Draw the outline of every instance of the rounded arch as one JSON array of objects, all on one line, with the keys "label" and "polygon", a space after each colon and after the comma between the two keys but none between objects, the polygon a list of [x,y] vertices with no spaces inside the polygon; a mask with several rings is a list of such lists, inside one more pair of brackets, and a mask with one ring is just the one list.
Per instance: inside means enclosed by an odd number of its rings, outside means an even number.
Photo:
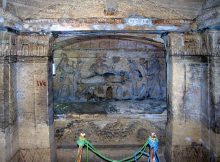
[{"label": "rounded arch", "polygon": [[[106,34],[98,33],[100,34],[94,33],[88,33],[90,34],[78,35],[74,36],[74,33],[73,36],[66,36],[66,39],[60,39],[62,40],[55,39],[53,49],[56,50],[62,48],[63,48],[72,44],[78,43],[90,40],[103,39],[116,39],[121,40],[134,41],[147,44],[151,46],[160,50],[164,50],[164,44],[161,40],[159,41],[156,40],[149,36],[149,35],[147,36],[143,34],[139,35],[140,34],[115,34],[117,33]],[[58,34],[57,38],[61,37]]]}]

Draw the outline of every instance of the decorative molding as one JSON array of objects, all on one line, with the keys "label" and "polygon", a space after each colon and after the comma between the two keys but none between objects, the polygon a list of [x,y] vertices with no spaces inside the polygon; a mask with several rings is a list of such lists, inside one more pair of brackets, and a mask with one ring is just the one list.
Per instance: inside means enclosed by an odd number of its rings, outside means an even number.
[{"label": "decorative molding", "polygon": [[7,56],[13,56],[11,55],[18,56],[48,56],[49,54],[49,42],[50,36],[43,36],[35,34],[36,35],[28,35],[30,36],[22,35],[18,35],[18,36],[14,34],[6,32],[7,31],[3,31],[1,32],[0,33],[0,56],[4,57]]},{"label": "decorative molding", "polygon": [[220,56],[220,32],[218,31],[212,30],[214,31],[207,31],[203,33],[198,33],[186,34],[180,33],[182,34],[176,33],[170,33],[163,37],[165,41],[165,47],[168,54],[168,55],[175,56]]},{"label": "decorative molding", "polygon": [[47,36],[32,35],[26,36],[20,35],[18,36],[17,37],[17,55],[20,56],[48,56],[49,50],[49,38],[51,37]]},{"label": "decorative molding", "polygon": [[165,47],[168,54],[168,55],[177,56],[200,56],[207,55],[207,53],[203,45],[203,40],[201,35],[196,33],[197,34],[189,34],[169,33],[169,34],[163,37],[165,41]]}]

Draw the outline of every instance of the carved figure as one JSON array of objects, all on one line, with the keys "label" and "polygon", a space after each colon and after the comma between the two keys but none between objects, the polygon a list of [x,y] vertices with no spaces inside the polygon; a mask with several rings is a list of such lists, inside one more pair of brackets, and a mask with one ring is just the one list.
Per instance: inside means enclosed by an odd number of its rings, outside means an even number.
[{"label": "carved figure", "polygon": [[106,64],[102,63],[105,62],[104,58],[103,60],[100,56],[96,58],[96,62],[95,63],[91,65],[90,70],[89,68],[90,71],[95,73],[95,75],[102,75],[107,72],[108,72],[109,68]]},{"label": "carved figure", "polygon": [[74,67],[74,63],[73,61],[71,66],[69,63],[69,60],[66,54],[64,53],[62,53],[62,58],[60,62],[57,67],[58,75],[58,80],[59,88],[59,92],[58,96],[63,97],[68,97],[73,96],[73,85]]},{"label": "carved figure", "polygon": [[149,96],[151,98],[162,98],[162,92],[160,82],[160,76],[159,78],[160,74],[159,75],[160,71],[160,65],[158,60],[156,59],[152,59],[154,60],[149,61],[149,65],[147,71],[148,78],[147,76],[148,84],[147,84]]}]

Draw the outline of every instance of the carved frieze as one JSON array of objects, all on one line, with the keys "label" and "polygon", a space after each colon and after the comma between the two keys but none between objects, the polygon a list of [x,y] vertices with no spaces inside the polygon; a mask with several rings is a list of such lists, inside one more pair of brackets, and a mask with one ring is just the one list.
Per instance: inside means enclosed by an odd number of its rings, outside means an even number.
[{"label": "carved frieze", "polygon": [[29,36],[23,35],[16,35],[11,33],[5,32],[7,31],[3,31],[1,32],[0,33],[0,56],[4,56],[2,57],[9,56],[48,56],[49,46],[49,36],[33,35],[27,35]]},{"label": "carved frieze", "polygon": [[175,56],[220,56],[220,32],[216,30],[209,30],[203,33],[190,34],[176,33],[170,33],[164,36],[163,37],[165,43],[165,47],[167,52],[167,54]]},{"label": "carved frieze", "polygon": [[180,33],[182,34],[176,33],[169,33],[168,35],[164,36],[166,50],[169,55],[184,56],[194,56],[199,55],[199,56],[203,55],[207,55],[206,49],[204,46],[204,42],[201,35],[199,34],[186,34]]},{"label": "carved frieze", "polygon": [[31,35],[26,36],[20,35],[18,36],[17,37],[17,45],[16,47],[17,51],[17,55],[20,56],[48,56],[49,46],[49,36],[45,36]]}]

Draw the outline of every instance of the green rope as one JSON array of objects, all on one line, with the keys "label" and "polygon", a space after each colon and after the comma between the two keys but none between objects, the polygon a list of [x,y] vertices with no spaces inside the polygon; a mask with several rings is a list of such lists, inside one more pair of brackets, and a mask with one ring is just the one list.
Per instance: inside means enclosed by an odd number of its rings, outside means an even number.
[{"label": "green rope", "polygon": [[88,141],[84,138],[85,139],[80,139],[80,137],[77,141],[77,145],[78,143],[79,147],[83,147],[86,146],[86,162],[88,162],[88,156],[89,150],[102,159],[108,162],[134,162],[135,160],[134,158],[136,157],[137,160],[141,158],[143,155],[143,153],[149,143],[149,140],[147,140],[143,146],[139,149],[138,150],[135,154],[135,155],[121,159],[122,160],[115,160],[108,158],[103,155]]},{"label": "green rope", "polygon": [[89,150],[88,143],[86,141],[86,162],[88,162],[88,156]]}]

